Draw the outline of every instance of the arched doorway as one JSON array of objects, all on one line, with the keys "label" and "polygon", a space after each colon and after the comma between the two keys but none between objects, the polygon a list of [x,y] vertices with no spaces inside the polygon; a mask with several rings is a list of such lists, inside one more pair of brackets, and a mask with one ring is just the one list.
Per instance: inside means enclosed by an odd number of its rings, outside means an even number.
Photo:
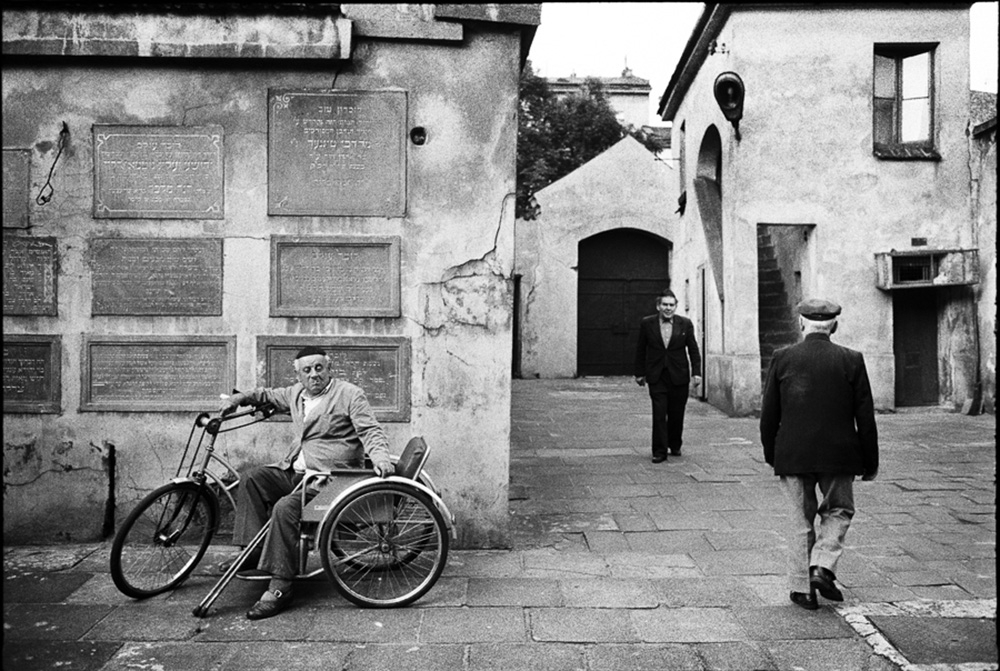
[{"label": "arched doorway", "polygon": [[578,291],[577,374],[582,375],[632,375],[639,320],[644,316],[655,312],[655,299],[661,290],[670,285],[669,262],[672,243],[662,237],[635,229],[618,229],[594,235],[581,241],[578,246]]}]

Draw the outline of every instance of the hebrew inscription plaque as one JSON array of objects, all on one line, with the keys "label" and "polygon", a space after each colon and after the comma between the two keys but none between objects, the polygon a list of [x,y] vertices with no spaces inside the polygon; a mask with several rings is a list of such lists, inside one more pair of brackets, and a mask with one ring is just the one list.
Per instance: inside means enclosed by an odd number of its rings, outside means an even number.
[{"label": "hebrew inscription plaque", "polygon": [[5,335],[3,341],[3,413],[59,413],[61,408],[61,341],[59,335]]},{"label": "hebrew inscription plaque", "polygon": [[2,149],[3,196],[2,217],[2,228],[28,228],[29,221],[30,162],[31,154],[29,149]]},{"label": "hebrew inscription plaque", "polygon": [[268,162],[268,213],[272,215],[310,215],[399,217],[405,215],[406,131],[407,97],[404,91],[333,91],[321,89],[269,89]]},{"label": "hebrew inscription plaque", "polygon": [[81,411],[137,411],[154,412],[211,410],[218,407],[220,393],[229,393],[235,382],[235,337],[215,336],[85,336],[82,374]]},{"label": "hebrew inscription plaque", "polygon": [[92,273],[92,315],[222,315],[223,244],[221,239],[131,239],[105,238],[92,240],[90,265]]},{"label": "hebrew inscription plaque", "polygon": [[[407,422],[410,418],[410,341],[403,337],[378,337],[344,336],[336,337],[262,336],[257,339],[258,369],[261,373],[260,385],[266,387],[286,387],[296,382],[293,366],[294,354],[304,346],[311,345],[322,347],[330,357],[335,377],[355,384],[364,391],[379,421]],[[288,416],[279,416],[289,422]]]},{"label": "hebrew inscription plaque", "polygon": [[223,131],[221,126],[188,127],[180,126],[136,126],[94,125],[94,217],[99,218],[149,218],[224,219]]},{"label": "hebrew inscription plaque", "polygon": [[271,316],[384,317],[400,317],[400,243],[398,237],[332,237],[303,239],[278,236],[272,238],[271,259]]},{"label": "hebrew inscription plaque", "polygon": [[29,237],[4,235],[2,251],[3,269],[3,315],[57,316],[57,245],[55,237]]}]

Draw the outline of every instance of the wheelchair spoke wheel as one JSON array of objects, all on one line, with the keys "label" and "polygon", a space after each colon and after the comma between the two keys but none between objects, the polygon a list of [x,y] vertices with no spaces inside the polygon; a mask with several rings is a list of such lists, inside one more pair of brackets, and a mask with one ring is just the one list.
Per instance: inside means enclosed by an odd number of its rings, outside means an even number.
[{"label": "wheelchair spoke wheel", "polygon": [[407,605],[417,600],[433,587],[445,567],[450,540],[443,517],[431,500],[421,491],[401,483],[374,482],[352,493],[334,507],[321,529],[319,546],[325,571],[345,598],[360,606],[373,607],[397,607]]},{"label": "wheelchair spoke wheel", "polygon": [[217,525],[218,503],[209,493],[194,483],[171,483],[155,490],[145,497],[129,515],[116,534],[111,551],[111,573],[115,586],[125,595],[140,599],[156,595],[173,588],[186,579],[207,550]]}]

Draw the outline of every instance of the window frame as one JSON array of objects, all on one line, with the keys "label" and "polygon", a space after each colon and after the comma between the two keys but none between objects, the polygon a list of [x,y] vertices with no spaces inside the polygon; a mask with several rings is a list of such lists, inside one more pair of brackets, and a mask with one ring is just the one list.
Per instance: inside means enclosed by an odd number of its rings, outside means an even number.
[{"label": "window frame", "polygon": [[[870,95],[872,110],[871,126],[873,154],[878,158],[892,160],[941,160],[937,148],[937,138],[936,91],[938,87],[936,59],[939,42],[880,43],[873,44],[871,72],[872,80]],[[927,53],[928,138],[915,141],[902,141],[903,77],[903,59]],[[889,99],[876,96],[876,78],[877,62],[880,57],[892,60],[894,77],[892,141],[879,143],[876,133],[879,117],[877,101]]]}]

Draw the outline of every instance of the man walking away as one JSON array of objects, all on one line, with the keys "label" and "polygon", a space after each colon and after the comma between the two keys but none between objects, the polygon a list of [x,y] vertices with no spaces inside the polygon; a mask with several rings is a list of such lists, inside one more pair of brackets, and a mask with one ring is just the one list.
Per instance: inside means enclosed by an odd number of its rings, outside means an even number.
[{"label": "man walking away", "polygon": [[[789,502],[791,518],[788,565],[791,602],[810,610],[818,609],[816,590],[826,599],[842,602],[843,596],[835,583],[835,569],[842,552],[844,539],[854,514],[853,480],[859,474],[866,481],[875,480],[879,463],[878,444],[873,399],[862,353],[831,343],[830,336],[836,332],[841,306],[826,300],[809,299],[798,305],[804,341],[776,352],[768,372],[762,404],[760,430],[765,460],[780,478]],[[818,503],[816,487],[824,497]]]}]

